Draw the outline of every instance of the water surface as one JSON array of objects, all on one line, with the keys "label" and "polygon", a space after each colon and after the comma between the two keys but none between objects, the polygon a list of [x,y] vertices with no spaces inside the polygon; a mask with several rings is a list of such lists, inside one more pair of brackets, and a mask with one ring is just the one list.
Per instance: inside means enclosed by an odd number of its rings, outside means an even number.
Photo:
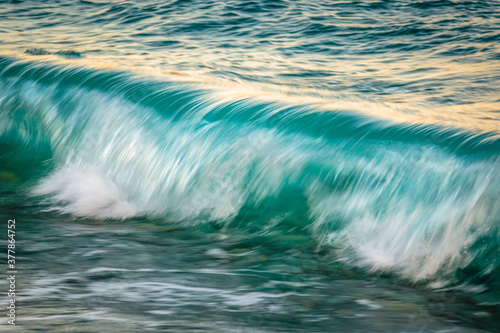
[{"label": "water surface", "polygon": [[499,5],[498,1],[223,1],[2,1],[0,10],[0,214],[5,227],[8,219],[16,218],[18,282],[18,330],[106,332],[130,331],[215,332],[496,332],[499,328],[500,107]]}]

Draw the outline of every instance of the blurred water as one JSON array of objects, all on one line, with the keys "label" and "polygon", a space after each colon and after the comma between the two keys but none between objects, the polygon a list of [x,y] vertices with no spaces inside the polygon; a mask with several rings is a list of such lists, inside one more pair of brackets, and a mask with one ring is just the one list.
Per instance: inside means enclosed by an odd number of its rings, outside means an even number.
[{"label": "blurred water", "polygon": [[[0,1],[0,215],[4,226],[11,217],[17,220],[18,330],[104,332],[127,331],[278,332],[495,332],[500,328],[499,230],[500,204],[499,48],[500,4],[496,1],[224,1]],[[2,236],[2,250],[8,243]]]},{"label": "blurred water", "polygon": [[498,130],[499,8],[497,1],[357,1],[353,2],[341,1],[226,1],[222,2],[192,1],[114,1],[18,1],[4,4],[1,9],[3,50],[34,55],[52,52],[47,58],[86,58],[85,65],[127,68],[154,74],[170,74],[191,79],[241,82],[256,86],[265,85],[265,89],[298,90],[300,94],[342,94],[393,103],[420,117],[490,130]]}]

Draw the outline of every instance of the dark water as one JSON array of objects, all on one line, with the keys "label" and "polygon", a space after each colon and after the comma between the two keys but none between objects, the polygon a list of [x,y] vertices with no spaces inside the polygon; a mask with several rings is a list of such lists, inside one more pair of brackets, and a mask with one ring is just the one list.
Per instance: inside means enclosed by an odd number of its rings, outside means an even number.
[{"label": "dark water", "polygon": [[500,4],[495,1],[311,1],[114,1],[0,1],[0,214],[2,221],[2,256],[7,260],[7,220],[16,218],[17,331],[79,332],[158,331],[185,332],[497,332],[500,328],[500,124],[500,48]]}]

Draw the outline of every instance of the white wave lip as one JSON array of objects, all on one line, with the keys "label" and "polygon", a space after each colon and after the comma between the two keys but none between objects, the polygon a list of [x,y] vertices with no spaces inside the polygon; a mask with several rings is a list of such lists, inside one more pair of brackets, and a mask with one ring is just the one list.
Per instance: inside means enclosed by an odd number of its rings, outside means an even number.
[{"label": "white wave lip", "polygon": [[32,192],[36,195],[50,195],[52,200],[60,204],[55,208],[62,212],[72,214],[79,217],[113,218],[122,219],[133,217],[138,213],[134,205],[123,199],[123,196],[114,183],[96,171],[92,172],[84,171],[74,167],[66,167],[61,169],[42,181]]}]

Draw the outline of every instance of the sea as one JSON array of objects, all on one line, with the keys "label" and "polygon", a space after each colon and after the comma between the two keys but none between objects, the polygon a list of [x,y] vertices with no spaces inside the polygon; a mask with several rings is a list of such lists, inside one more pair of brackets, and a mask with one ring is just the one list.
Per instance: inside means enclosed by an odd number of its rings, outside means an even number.
[{"label": "sea", "polygon": [[[0,329],[19,332],[186,332],[240,333],[303,332],[418,332],[463,333],[500,332],[500,0],[226,0],[13,0],[0,2],[0,248],[1,264]],[[15,295],[7,296],[13,281],[5,278],[15,274]],[[11,300],[15,298],[15,322],[9,317]]]}]

